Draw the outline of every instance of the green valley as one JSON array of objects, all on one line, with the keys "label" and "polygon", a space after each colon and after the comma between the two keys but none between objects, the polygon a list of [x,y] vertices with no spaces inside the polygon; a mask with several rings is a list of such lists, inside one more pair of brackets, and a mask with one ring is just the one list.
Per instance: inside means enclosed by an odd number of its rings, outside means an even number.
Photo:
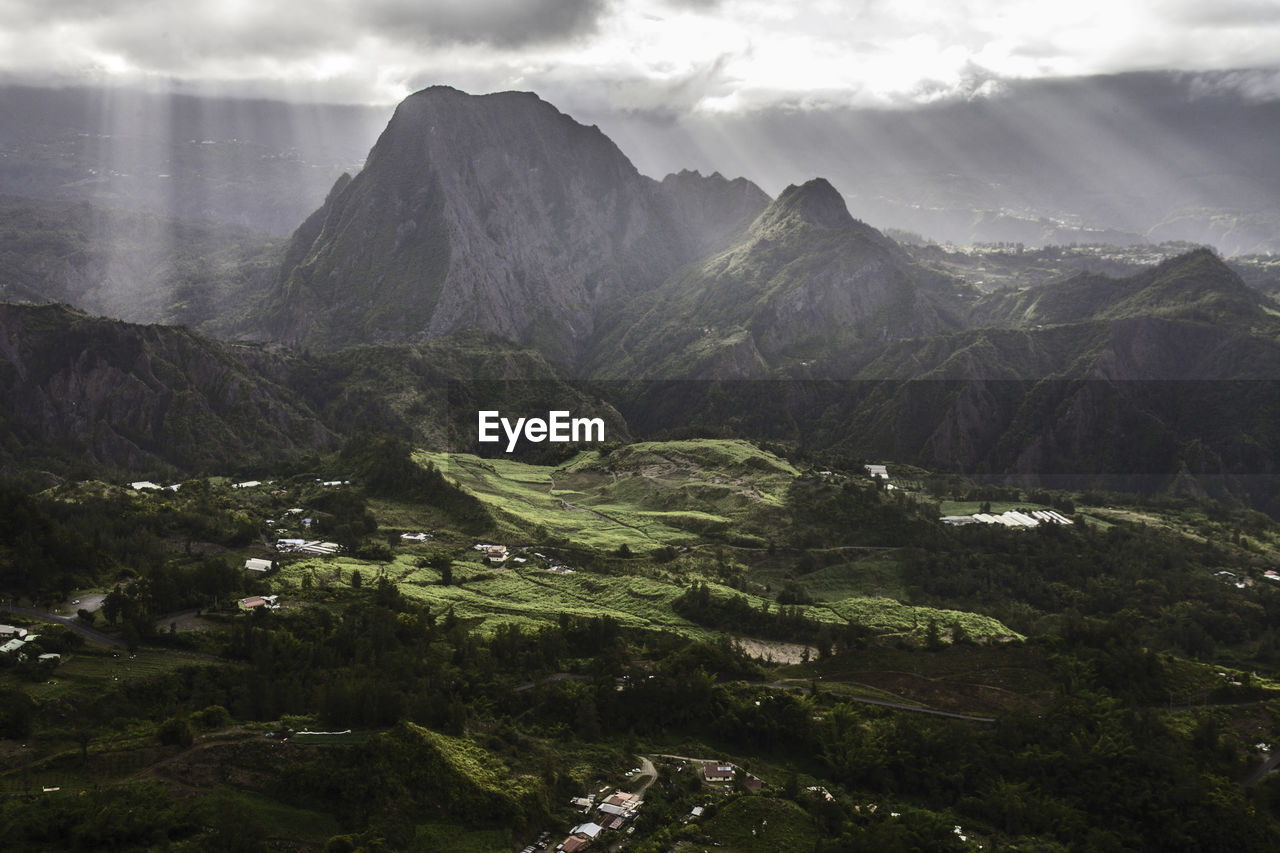
[{"label": "green valley", "polygon": [[[1123,848],[1172,843],[1174,829],[1215,821],[1241,829],[1244,849],[1265,849],[1280,833],[1271,777],[1259,777],[1280,711],[1280,645],[1266,615],[1280,603],[1270,572],[1280,528],[1262,515],[1205,500],[997,488],[889,464],[887,483],[858,466],[781,456],[745,440],[692,439],[612,445],[547,464],[424,450],[367,434],[321,462],[328,476],[287,475],[254,482],[190,479],[173,490],[70,483],[33,497],[6,490],[0,561],[9,604],[2,618],[34,638],[0,658],[0,721],[8,769],[0,773],[0,834],[35,850],[112,845],[124,849],[436,850],[446,837],[461,850],[506,851],[569,832],[589,816],[568,802],[602,790],[640,790],[645,806],[608,838],[641,852],[719,843],[727,850],[970,848],[1077,850],[1074,833]],[[1055,509],[1076,524],[944,526],[941,515]],[[1156,823],[1131,806],[1137,797],[1164,803],[1204,802],[1181,820]],[[1100,792],[1071,780],[1104,775],[1121,759],[1131,795]],[[1078,774],[1031,787],[1025,776],[1065,762]],[[728,784],[710,782],[706,762],[733,767]],[[337,553],[304,553],[305,547],[329,541]]]}]

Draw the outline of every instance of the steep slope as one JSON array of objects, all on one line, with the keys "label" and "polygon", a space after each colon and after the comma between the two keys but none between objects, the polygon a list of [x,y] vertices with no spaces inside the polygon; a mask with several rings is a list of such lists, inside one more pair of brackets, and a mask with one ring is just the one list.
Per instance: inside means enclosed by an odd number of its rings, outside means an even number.
[{"label": "steep slope", "polygon": [[[631,438],[623,418],[612,408],[576,384],[567,381],[535,351],[519,348],[495,335],[475,330],[468,330],[415,345],[363,345],[299,360],[289,380],[328,427],[345,436],[367,429],[399,435],[419,446],[507,457],[505,446],[477,443],[477,412],[483,409],[524,416],[545,416],[550,409],[572,411],[575,417],[603,417],[610,441],[624,441]],[[561,446],[524,444],[520,449],[520,458],[539,458],[564,452]]]},{"label": "steep slope", "polygon": [[757,186],[744,178],[728,180],[717,172],[705,177],[695,171],[683,170],[679,173],[667,175],[661,182],[660,191],[669,206],[677,228],[695,255],[700,256],[723,248],[772,203],[770,197]]},{"label": "steep slope", "polygon": [[28,306],[0,304],[0,394],[6,402],[0,414],[0,462],[10,471],[44,466],[57,473],[73,468],[131,470],[228,471],[282,461],[292,456],[336,447],[336,436],[317,422],[304,403],[285,386],[290,366],[283,356],[258,346],[220,344],[178,328],[134,325],[88,316],[58,305]]},{"label": "steep slope", "polygon": [[[658,285],[676,268],[754,214],[751,188],[684,176],[666,189],[640,173],[598,128],[582,126],[532,94],[511,92],[474,97],[446,87],[433,87],[405,99],[373,149],[362,173],[335,186],[324,207],[296,233],[282,275],[277,307],[268,324],[275,337],[329,350],[348,344],[420,341],[465,328],[479,328],[534,347],[560,363],[573,363],[593,334],[599,317],[611,307]],[[712,188],[706,198],[691,198],[699,180]]]},{"label": "steep slope", "polygon": [[840,195],[826,180],[816,179],[801,186],[789,186],[749,227],[739,242],[724,251],[691,265],[660,288],[637,302],[597,349],[594,362],[601,374],[617,379],[636,375],[736,378],[761,376],[790,361],[820,357],[834,351],[934,333],[952,327],[954,321],[942,306],[943,278],[915,266],[892,240],[851,217]]},{"label": "steep slope", "polygon": [[[537,354],[480,331],[463,332],[419,345],[365,346],[312,356],[279,347],[209,340],[182,328],[136,325],[86,315],[61,305],[0,305],[0,447],[0,474],[28,473],[175,476],[190,474],[280,469],[335,449],[348,437],[368,431],[399,436],[421,447],[491,452],[493,445],[476,446],[476,411],[488,408],[528,416],[564,408],[579,417],[604,417],[610,441],[628,441],[628,427],[615,409],[565,380]],[[532,459],[565,452],[565,448],[534,445],[523,455]]]}]

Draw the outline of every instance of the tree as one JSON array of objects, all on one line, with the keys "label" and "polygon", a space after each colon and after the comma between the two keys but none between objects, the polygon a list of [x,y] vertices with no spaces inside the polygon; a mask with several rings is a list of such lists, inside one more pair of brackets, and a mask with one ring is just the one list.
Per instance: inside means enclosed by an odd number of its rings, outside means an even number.
[{"label": "tree", "polygon": [[136,653],[141,644],[141,636],[137,628],[133,622],[129,621],[124,623],[121,633],[121,637],[125,643],[127,649],[130,654]]},{"label": "tree", "polygon": [[440,582],[443,585],[452,585],[453,581],[452,558],[446,554],[437,554],[430,559],[429,566],[442,574]]},{"label": "tree", "polygon": [[935,618],[930,618],[926,628],[925,643],[926,648],[931,651],[937,651],[943,649],[940,630]]},{"label": "tree", "polygon": [[359,569],[354,569],[351,576],[350,584],[353,589],[360,589],[362,585],[362,576]]},{"label": "tree", "polygon": [[127,599],[118,584],[111,592],[106,595],[102,603],[102,611],[109,624],[115,625],[124,611]]},{"label": "tree", "polygon": [[24,738],[30,735],[37,703],[21,690],[2,690],[0,694],[0,737],[11,738]]}]

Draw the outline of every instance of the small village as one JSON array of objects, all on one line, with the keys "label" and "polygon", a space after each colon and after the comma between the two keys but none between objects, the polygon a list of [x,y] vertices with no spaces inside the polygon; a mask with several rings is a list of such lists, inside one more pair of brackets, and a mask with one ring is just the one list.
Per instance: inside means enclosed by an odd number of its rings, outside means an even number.
[{"label": "small village", "polygon": [[[691,758],[669,755],[655,755],[643,758],[643,765],[629,770],[626,775],[631,777],[634,792],[607,785],[595,792],[571,799],[568,805],[588,819],[574,825],[563,840],[551,848],[556,853],[578,853],[589,850],[617,851],[625,847],[644,804],[643,794],[656,779],[657,771],[654,759],[672,773],[692,772],[700,779],[707,794],[721,797],[732,793],[738,785],[745,791],[759,792],[764,786],[763,780],[729,762]],[[548,848],[555,836],[551,831],[543,831],[538,838],[523,849],[520,853],[531,853]],[[703,816],[707,805],[693,806],[683,820],[685,824],[694,822]]]}]

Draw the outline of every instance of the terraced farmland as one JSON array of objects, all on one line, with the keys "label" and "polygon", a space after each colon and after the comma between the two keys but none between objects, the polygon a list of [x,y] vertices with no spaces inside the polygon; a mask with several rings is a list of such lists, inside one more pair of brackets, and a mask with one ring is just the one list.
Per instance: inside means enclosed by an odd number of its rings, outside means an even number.
[{"label": "terraced farmland", "polygon": [[491,507],[507,527],[541,530],[586,548],[615,549],[623,545],[640,552],[664,545],[694,544],[707,535],[728,534],[739,528],[766,529],[782,524],[782,497],[787,486],[799,473],[791,465],[743,441],[681,441],[632,445],[605,456],[596,451],[585,452],[555,469],[500,458],[488,459],[471,455],[422,452],[414,456],[420,464],[430,463]]}]

